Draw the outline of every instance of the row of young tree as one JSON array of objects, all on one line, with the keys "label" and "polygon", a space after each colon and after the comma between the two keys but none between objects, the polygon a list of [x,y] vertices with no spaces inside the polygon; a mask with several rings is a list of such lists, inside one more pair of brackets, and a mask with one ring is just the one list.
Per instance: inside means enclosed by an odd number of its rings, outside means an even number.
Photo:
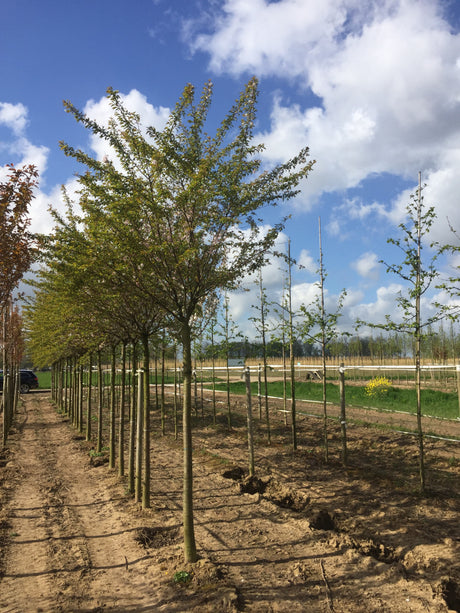
[{"label": "row of young tree", "polygon": [[[191,423],[193,347],[215,347],[216,311],[221,293],[237,288],[241,279],[249,274],[259,274],[260,301],[253,322],[260,337],[264,378],[271,332],[261,270],[283,225],[283,220],[268,231],[262,229],[262,209],[295,197],[299,181],[307,177],[313,165],[306,147],[296,157],[267,171],[262,170],[259,155],[263,146],[252,143],[257,97],[257,81],[251,80],[212,137],[204,131],[212,96],[212,84],[206,84],[198,101],[192,86],[187,86],[163,130],[143,126],[139,117],[125,108],[117,91],[109,90],[107,95],[114,114],[108,126],[100,125],[66,102],[66,110],[107,145],[108,155],[101,161],[62,142],[63,152],[84,165],[85,171],[79,177],[78,201],[73,202],[64,191],[67,209],[63,216],[54,211],[55,228],[51,235],[39,237],[43,263],[35,284],[35,294],[26,311],[29,342],[35,363],[59,365],[59,373],[68,360],[91,360],[103,349],[138,344],[142,362],[132,363],[142,380],[133,416],[144,437],[142,445],[145,489],[142,502],[148,507],[150,408],[150,395],[148,374],[151,361],[151,339],[165,334],[180,347],[183,382],[182,420],[184,451],[184,545],[186,561],[196,560],[193,516],[192,439]],[[419,373],[423,332],[447,314],[442,304],[436,316],[423,322],[420,317],[420,300],[436,276],[432,262],[424,269],[420,253],[434,217],[434,209],[424,210],[421,183],[408,208],[408,224],[400,226],[404,238],[391,240],[404,254],[403,264],[387,265],[387,270],[399,275],[410,285],[407,296],[398,297],[403,316],[398,324],[389,319],[377,327],[397,337],[410,337]],[[306,347],[319,347],[325,371],[325,360],[344,339],[339,338],[338,322],[344,295],[340,296],[335,313],[326,313],[324,301],[325,274],[320,237],[319,294],[315,304],[301,306],[301,326],[295,326],[290,294],[292,261],[289,249],[286,255],[286,291],[282,303],[276,306],[280,321],[276,341],[289,355],[291,374],[291,412],[294,449],[296,445],[294,360],[298,337]],[[224,351],[228,359],[236,332],[224,299]],[[423,442],[420,399],[416,410],[419,430],[421,486],[424,490]],[[326,379],[323,375],[325,447],[327,451]],[[54,382],[60,399],[67,386]],[[457,285],[453,281],[447,285],[454,296]],[[205,333],[212,339],[204,343]],[[115,427],[111,420],[111,438]]]},{"label": "row of young tree", "polygon": [[[108,156],[101,161],[62,142],[63,152],[84,165],[86,170],[79,176],[78,202],[74,204],[66,194],[67,210],[63,217],[54,212],[56,226],[52,235],[42,238],[43,266],[35,286],[35,296],[28,310],[27,319],[34,360],[38,363],[54,363],[125,343],[138,342],[142,355],[142,370],[147,374],[150,363],[150,338],[164,330],[180,345],[183,381],[182,421],[184,454],[183,520],[185,560],[194,562],[197,558],[193,519],[192,431],[191,426],[192,342],[200,332],[202,320],[213,310],[218,291],[235,289],[241,277],[261,268],[283,225],[282,221],[268,231],[261,231],[262,208],[288,200],[296,195],[298,182],[307,176],[312,167],[307,147],[293,158],[267,171],[262,169],[259,154],[264,146],[253,143],[258,85],[252,78],[213,135],[207,134],[205,126],[212,98],[212,84],[207,82],[198,100],[192,85],[186,86],[164,129],[142,126],[139,116],[125,109],[118,91],[109,90],[107,96],[114,114],[108,126],[100,125],[66,102],[66,110],[108,146]],[[150,393],[148,377],[144,376],[143,403],[137,403],[136,423],[143,425],[144,479],[149,482]]]}]

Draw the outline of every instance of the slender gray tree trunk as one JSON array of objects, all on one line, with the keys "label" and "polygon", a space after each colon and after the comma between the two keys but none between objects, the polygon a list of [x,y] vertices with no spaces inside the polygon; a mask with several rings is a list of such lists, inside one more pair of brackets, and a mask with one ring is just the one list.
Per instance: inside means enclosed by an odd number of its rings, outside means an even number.
[{"label": "slender gray tree trunk", "polygon": [[144,392],[144,371],[141,369],[137,369],[137,412],[136,435],[136,445],[135,468],[135,501],[140,503],[142,500],[142,451],[144,402],[143,396]]},{"label": "slender gray tree trunk", "polygon": [[133,343],[132,355],[131,374],[130,415],[129,441],[128,468],[128,490],[130,494],[134,494],[135,490],[135,458],[136,436],[137,395],[136,377],[137,363],[137,352],[136,343]]},{"label": "slender gray tree trunk", "polygon": [[144,399],[143,406],[143,468],[142,491],[142,508],[150,508],[150,502],[150,437],[150,379],[149,375],[150,371],[150,363],[149,340],[148,335],[144,335],[142,340],[143,344],[144,362],[144,391],[143,395]]},{"label": "slender gray tree trunk", "polygon": [[87,397],[87,403],[86,426],[86,440],[89,441],[91,440],[91,436],[92,404],[92,377],[93,359],[93,355],[91,352],[89,355],[88,370]]},{"label": "slender gray tree trunk", "polygon": [[344,363],[342,362],[339,367],[339,371],[340,405],[340,418],[342,438],[342,462],[345,467],[348,463],[347,444],[347,435],[346,412],[345,385],[345,374]]},{"label": "slender gray tree trunk", "polygon": [[110,389],[110,425],[109,448],[109,468],[115,468],[116,452],[116,379],[116,347],[113,345],[111,353],[111,366]]},{"label": "slender gray tree trunk", "polygon": [[192,374],[191,333],[189,321],[183,321],[182,326],[183,362],[183,375],[184,379],[183,388],[183,435],[184,459],[183,513],[184,545],[184,554],[186,562],[196,562],[197,556],[194,529],[193,494],[193,472],[192,449],[192,425],[191,421],[192,397]]},{"label": "slender gray tree trunk", "polygon": [[296,391],[295,372],[294,343],[293,317],[292,308],[292,267],[290,247],[290,239],[288,242],[288,299],[289,321],[289,341],[290,363],[291,395],[291,419],[292,441],[293,449],[297,450],[297,433],[296,410]]},{"label": "slender gray tree trunk", "polygon": [[248,441],[249,467],[249,475],[253,476],[255,471],[254,464],[254,450],[253,427],[252,408],[251,389],[251,385],[250,368],[246,366],[245,373],[246,392],[247,398],[247,419]]},{"label": "slender gray tree trunk", "polygon": [[97,437],[96,452],[101,454],[102,446],[102,436],[103,414],[103,380],[102,357],[101,352],[99,349],[97,353],[98,361],[98,418]]},{"label": "slender gray tree trunk", "polygon": [[125,438],[125,412],[126,390],[126,341],[123,341],[122,345],[121,366],[121,383],[120,404],[119,421],[118,454],[119,460],[118,473],[120,476],[124,476],[125,470],[125,452],[124,448]]}]

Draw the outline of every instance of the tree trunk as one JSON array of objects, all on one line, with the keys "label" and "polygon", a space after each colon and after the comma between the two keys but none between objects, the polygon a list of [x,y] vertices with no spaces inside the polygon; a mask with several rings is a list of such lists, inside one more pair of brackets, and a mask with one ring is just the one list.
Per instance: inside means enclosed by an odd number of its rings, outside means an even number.
[{"label": "tree trunk", "polygon": [[115,468],[116,444],[116,421],[115,417],[116,407],[116,389],[115,385],[116,369],[116,347],[113,345],[111,353],[111,366],[110,389],[110,425],[109,448],[109,468]]},{"label": "tree trunk", "polygon": [[97,437],[96,452],[101,454],[102,446],[102,434],[103,412],[103,380],[102,361],[102,357],[101,352],[102,351],[98,350],[98,420]]},{"label": "tree trunk", "polygon": [[135,453],[136,431],[137,399],[136,375],[137,363],[137,349],[136,344],[134,342],[132,350],[131,381],[130,408],[130,417],[128,467],[128,490],[130,494],[134,494],[135,488]]},{"label": "tree trunk", "polygon": [[291,273],[292,265],[290,251],[290,239],[288,245],[288,282],[289,286],[288,291],[289,326],[289,341],[290,363],[291,393],[291,417],[292,439],[293,450],[297,450],[297,434],[296,411],[296,393],[295,374],[294,343],[293,316],[292,309],[292,271]]},{"label": "tree trunk", "polygon": [[254,451],[253,428],[252,410],[251,389],[251,383],[250,370],[248,366],[245,371],[245,377],[247,400],[247,419],[248,441],[249,465],[249,475],[253,476],[255,471],[254,466]]},{"label": "tree trunk", "polygon": [[174,415],[174,430],[175,440],[177,440],[178,434],[178,413],[177,409],[178,401],[178,393],[177,386],[178,388],[177,363],[177,348],[175,345],[174,354],[174,409],[173,407]]},{"label": "tree trunk", "polygon": [[2,331],[3,347],[2,354],[3,376],[3,390],[2,397],[3,415],[2,434],[3,448],[6,444],[8,435],[9,425],[8,387],[8,368],[7,345],[6,339],[7,331],[7,305],[5,304],[2,310]]},{"label": "tree trunk", "polygon": [[164,437],[165,433],[165,418],[166,420],[165,411],[165,354],[166,350],[165,343],[165,336],[163,333],[163,337],[161,353],[161,426],[162,434]]},{"label": "tree trunk", "polygon": [[142,498],[142,436],[143,432],[142,428],[143,424],[143,402],[144,384],[143,377],[144,373],[142,369],[138,369],[137,372],[138,379],[137,386],[137,412],[136,435],[136,445],[135,468],[135,502],[141,502]]},{"label": "tree trunk", "polygon": [[344,363],[342,362],[339,368],[339,375],[340,379],[339,383],[340,393],[340,418],[342,437],[342,461],[344,466],[347,466],[347,449],[346,414],[345,391],[345,376]]},{"label": "tree trunk", "polygon": [[91,352],[89,355],[88,373],[87,396],[87,404],[86,427],[86,440],[89,441],[91,440],[91,430],[92,408],[92,376],[93,356]]},{"label": "tree trunk", "polygon": [[124,477],[125,467],[124,440],[125,440],[125,408],[126,386],[126,341],[123,341],[122,345],[121,368],[121,387],[120,402],[119,425],[119,433],[118,446],[119,450],[118,454],[119,460],[118,474]]},{"label": "tree trunk", "polygon": [[142,339],[143,345],[144,360],[143,365],[144,374],[143,413],[143,466],[142,493],[142,508],[150,508],[150,379],[149,375],[150,371],[150,363],[149,340],[148,335],[144,335]]},{"label": "tree trunk", "polygon": [[183,506],[184,550],[185,562],[196,562],[197,556],[194,529],[193,498],[193,474],[192,451],[192,428],[191,419],[192,397],[192,365],[191,342],[191,333],[189,321],[183,321],[181,330],[183,349],[183,374],[184,378],[183,389],[183,431],[184,465]]},{"label": "tree trunk", "polygon": [[214,320],[211,324],[211,337],[212,359],[212,402],[213,420],[213,424],[216,425],[216,396],[215,373],[215,358],[214,335]]},{"label": "tree trunk", "polygon": [[79,369],[79,392],[78,413],[79,429],[79,433],[83,433],[83,374],[84,370],[83,368],[83,364],[80,364]]},{"label": "tree trunk", "polygon": [[260,317],[262,341],[263,363],[264,390],[265,413],[267,433],[267,442],[269,446],[271,443],[271,434],[269,410],[268,396],[267,363],[266,331],[265,330],[265,298],[263,288],[261,271],[259,279],[260,299]]}]

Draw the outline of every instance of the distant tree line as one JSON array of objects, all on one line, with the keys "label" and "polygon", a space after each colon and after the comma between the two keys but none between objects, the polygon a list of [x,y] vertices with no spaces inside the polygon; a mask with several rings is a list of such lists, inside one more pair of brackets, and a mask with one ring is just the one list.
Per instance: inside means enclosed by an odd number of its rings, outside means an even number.
[{"label": "distant tree line", "polygon": [[[398,333],[389,335],[382,334],[376,335],[342,335],[330,342],[326,350],[327,358],[368,358],[376,362],[383,362],[388,359],[411,358],[413,355],[412,338],[408,335]],[[432,330],[422,341],[422,356],[424,360],[441,364],[457,360],[460,353],[460,335],[452,325],[447,333],[442,326],[437,330]],[[262,341],[245,338],[229,342],[228,355],[229,359],[262,359],[263,353]],[[293,342],[294,356],[298,358],[318,357],[322,354],[320,347],[317,343],[307,342],[297,338]],[[213,344],[206,344],[201,353],[201,357],[207,360],[212,358],[225,359],[226,355],[226,344],[224,340]],[[278,339],[272,339],[266,342],[266,350],[269,358],[283,358],[283,342]]]}]

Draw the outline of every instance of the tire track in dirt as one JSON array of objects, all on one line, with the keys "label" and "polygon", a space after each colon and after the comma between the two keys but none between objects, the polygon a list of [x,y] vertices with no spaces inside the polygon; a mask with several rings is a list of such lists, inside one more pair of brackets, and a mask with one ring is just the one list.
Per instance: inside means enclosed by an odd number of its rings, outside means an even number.
[{"label": "tire track in dirt", "polygon": [[[52,611],[56,595],[54,590],[53,577],[55,570],[50,564],[48,547],[49,539],[49,501],[47,497],[47,490],[51,479],[50,466],[53,454],[52,450],[45,451],[42,428],[43,423],[40,407],[26,413],[18,446],[16,450],[14,466],[17,477],[13,495],[8,504],[8,529],[10,544],[3,579],[0,585],[1,591],[0,610],[10,612],[34,610]],[[44,474],[41,456],[48,465]],[[36,608],[34,603],[41,603]]]},{"label": "tire track in dirt", "polygon": [[32,393],[25,401],[26,419],[15,450],[17,481],[13,494],[7,504],[9,543],[4,572],[0,587],[0,611],[7,613],[82,611],[109,610],[120,611],[155,610],[155,594],[151,589],[148,571],[151,556],[141,549],[134,540],[135,526],[131,528],[115,505],[110,476],[104,475],[108,485],[97,474],[103,467],[90,469],[87,459],[81,452],[68,427],[50,406],[48,398]]}]

